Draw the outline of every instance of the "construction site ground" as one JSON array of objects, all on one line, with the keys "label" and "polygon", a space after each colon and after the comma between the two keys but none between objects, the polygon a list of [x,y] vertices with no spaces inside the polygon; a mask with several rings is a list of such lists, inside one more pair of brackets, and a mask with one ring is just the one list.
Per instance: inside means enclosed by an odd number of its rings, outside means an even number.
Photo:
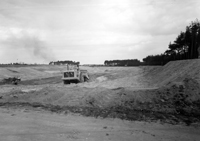
[{"label": "construction site ground", "polygon": [[[200,136],[200,59],[176,61],[170,62],[164,66],[117,67],[91,67],[81,66],[81,69],[85,69],[89,72],[90,80],[84,83],[64,85],[62,81],[62,72],[66,70],[66,66],[51,66],[47,65],[18,67],[0,67],[0,115],[1,119],[0,124],[0,140],[6,141],[17,140],[80,140],[143,140],[198,140]],[[17,86],[9,82],[3,80],[9,77],[20,77],[21,81]]]}]

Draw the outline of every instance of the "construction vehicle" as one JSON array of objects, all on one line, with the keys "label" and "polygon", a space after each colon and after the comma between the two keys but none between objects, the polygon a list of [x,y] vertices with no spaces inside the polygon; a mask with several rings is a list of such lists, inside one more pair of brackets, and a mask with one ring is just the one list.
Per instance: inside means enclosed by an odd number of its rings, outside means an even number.
[{"label": "construction vehicle", "polygon": [[11,84],[9,83],[16,85],[21,81],[21,78],[17,77],[8,77],[10,78],[5,78],[3,81],[4,84]]},{"label": "construction vehicle", "polygon": [[63,76],[62,79],[64,84],[77,83],[85,82],[89,80],[89,76],[87,70],[80,70],[79,67],[75,69],[69,69],[68,67],[67,71],[63,72]]}]

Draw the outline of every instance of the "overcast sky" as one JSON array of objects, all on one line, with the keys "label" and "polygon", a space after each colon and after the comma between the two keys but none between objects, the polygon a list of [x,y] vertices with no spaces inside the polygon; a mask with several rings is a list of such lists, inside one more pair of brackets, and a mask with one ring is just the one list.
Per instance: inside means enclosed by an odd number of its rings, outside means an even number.
[{"label": "overcast sky", "polygon": [[136,58],[140,60],[148,55],[153,55],[163,53],[168,47],[169,42],[174,40],[180,32],[185,30],[185,27],[197,18],[200,19],[200,0],[0,0],[0,63],[22,62],[29,63],[48,63],[49,61],[64,60],[68,60],[79,61],[83,64],[103,64],[105,60],[124,59],[134,59]]}]

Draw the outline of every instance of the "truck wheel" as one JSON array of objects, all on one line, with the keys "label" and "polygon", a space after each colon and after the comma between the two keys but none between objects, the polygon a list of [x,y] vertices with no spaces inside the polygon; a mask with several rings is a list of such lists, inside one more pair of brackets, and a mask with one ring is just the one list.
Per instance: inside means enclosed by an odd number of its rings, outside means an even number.
[{"label": "truck wheel", "polygon": [[66,84],[70,84],[70,81],[64,80],[63,83]]},{"label": "truck wheel", "polygon": [[84,77],[81,73],[80,80],[81,83],[84,82]]}]

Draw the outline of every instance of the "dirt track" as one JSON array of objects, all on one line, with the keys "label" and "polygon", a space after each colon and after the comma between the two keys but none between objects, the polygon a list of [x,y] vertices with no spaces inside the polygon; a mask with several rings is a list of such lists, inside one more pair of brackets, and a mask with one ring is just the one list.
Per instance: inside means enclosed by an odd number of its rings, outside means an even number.
[{"label": "dirt track", "polygon": [[19,108],[21,109],[12,109],[0,109],[0,141],[31,141],[35,140],[46,141],[64,141],[68,140],[73,141],[77,140],[80,141],[100,141],[104,140],[119,141],[140,141],[138,140],[144,141],[167,140],[174,140],[189,141],[187,140],[197,141],[200,137],[200,131],[198,128],[182,126],[183,125],[172,126],[174,125],[155,123],[137,122],[123,121],[119,119],[98,119],[90,117],[82,117],[82,116],[67,114],[69,115],[58,114],[50,113],[52,112],[43,111],[40,109],[34,110]]},{"label": "dirt track", "polygon": [[62,71],[66,69],[64,66],[36,66],[19,68],[0,68],[1,73],[0,78],[19,76],[22,78],[22,82],[18,85],[14,85],[1,83],[0,96],[0,106],[3,108],[35,109],[40,109],[53,112],[58,114],[63,113],[67,115],[70,113],[74,113],[97,118],[102,118],[123,119],[131,121],[139,121],[169,123],[179,125],[191,125],[191,126],[199,129],[200,117],[199,105],[200,97],[200,76],[199,68],[200,60],[191,60],[189,64],[187,61],[172,62],[163,67],[82,67],[83,69],[87,69],[90,75],[90,82],[83,83],[79,84],[63,85],[61,79]]}]

